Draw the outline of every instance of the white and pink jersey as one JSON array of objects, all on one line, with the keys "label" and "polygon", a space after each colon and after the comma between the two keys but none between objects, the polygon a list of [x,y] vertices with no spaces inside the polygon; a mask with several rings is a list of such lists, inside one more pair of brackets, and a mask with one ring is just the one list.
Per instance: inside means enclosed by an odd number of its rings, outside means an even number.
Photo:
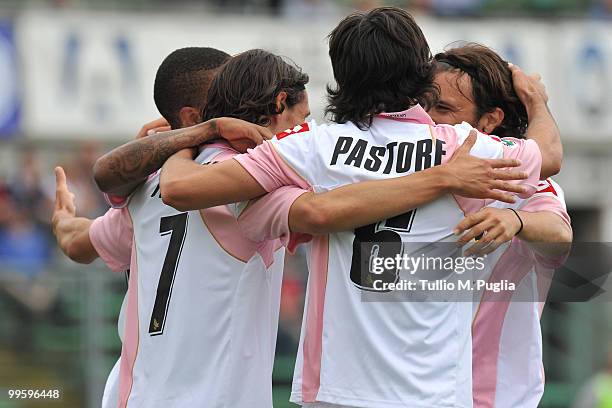
[{"label": "white and pink jersey", "polygon": [[[102,216],[95,219],[89,229],[90,240],[98,255],[113,272],[124,272],[129,270],[132,247],[133,231],[130,217],[126,210],[111,208]],[[109,374],[103,392],[101,408],[116,408],[118,403],[119,385],[119,376],[120,358],[115,364]],[[119,337],[123,343],[127,297],[127,293],[122,302],[117,325]]]},{"label": "white and pink jersey", "polygon": [[[447,238],[466,212],[476,211],[486,204],[481,200],[466,200],[448,195],[407,214],[355,230],[314,237],[310,252],[307,294],[301,337],[294,376],[291,401],[302,404],[316,401],[356,407],[391,408],[472,407],[471,336],[471,302],[363,302],[362,295],[372,289],[371,282],[362,278],[361,261],[353,261],[362,240],[376,240],[379,233],[396,240],[400,249],[407,243],[432,242]],[[466,138],[471,128],[465,124],[457,126],[437,126],[419,105],[404,112],[378,115],[367,130],[361,130],[353,124],[316,125],[313,121],[297,127],[235,159],[269,192],[286,185],[295,185],[320,193],[351,183],[407,175],[447,161]],[[529,177],[522,182],[533,194],[538,183],[541,157],[536,142],[512,139],[503,143],[496,138],[480,134],[471,154],[487,158],[511,157],[520,159]]]},{"label": "white and pink jersey", "polygon": [[[554,269],[563,262],[564,256],[554,259],[547,259],[536,253],[522,240],[515,238],[511,242],[505,243],[487,257],[488,266],[478,278],[493,282],[507,281],[515,284],[517,290],[502,292],[484,291],[475,303],[473,329],[473,372],[474,408],[537,408],[544,391],[544,372],[542,362],[542,339],[539,321]],[[561,187],[552,180],[548,179],[539,183],[538,192],[517,206],[522,211],[534,212],[547,211],[556,214],[570,227],[570,221]]]},{"label": "white and pink jersey", "polygon": [[[163,204],[159,195],[159,175],[155,174],[133,194],[126,207],[121,210],[122,222],[133,226],[132,243],[121,243],[122,248],[130,248],[128,256],[117,248],[110,230],[117,226],[100,220],[92,229],[96,250],[111,268],[124,267],[129,259],[130,273],[124,340],[120,362],[118,407],[133,407],[203,406],[210,407],[272,407],[271,379],[277,329],[284,250],[282,240],[256,239],[267,233],[252,228],[243,234],[242,225],[254,224],[249,217],[267,218],[265,224],[274,226],[269,235],[281,236],[288,242],[288,213],[291,202],[305,191],[294,188],[278,192],[278,196],[265,196],[250,207],[271,207],[275,211],[244,211],[238,218],[227,205],[200,211],[180,212]],[[225,146],[205,148],[196,161],[205,164],[230,158],[237,153]]]}]

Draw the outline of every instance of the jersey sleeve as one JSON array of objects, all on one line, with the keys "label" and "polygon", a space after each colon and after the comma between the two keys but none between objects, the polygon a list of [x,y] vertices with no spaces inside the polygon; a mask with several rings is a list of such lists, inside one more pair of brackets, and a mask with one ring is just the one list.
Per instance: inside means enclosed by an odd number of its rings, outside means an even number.
[{"label": "jersey sleeve", "polygon": [[311,240],[311,235],[300,233],[291,233],[289,226],[289,213],[293,204],[300,196],[309,191],[293,186],[284,186],[262,197],[250,201],[237,217],[238,223],[241,230],[246,237],[256,242],[280,238],[282,244],[292,252],[299,243],[307,242]]},{"label": "jersey sleeve", "polygon": [[[121,209],[126,208],[129,204],[131,198],[137,189],[133,190],[128,196],[124,197],[107,193],[103,193],[104,198],[108,205],[112,208],[117,209]],[[156,176],[159,170],[153,173],[147,177],[147,181]]]},{"label": "jersey sleeve", "polygon": [[537,192],[525,201],[520,208],[521,211],[534,212],[548,211],[558,215],[567,225],[571,227],[571,220],[567,210],[564,198],[564,194],[560,186],[550,178],[539,183]]},{"label": "jersey sleeve", "polygon": [[[523,203],[519,209],[523,211],[532,212],[538,212],[547,211],[555,214],[559,216],[567,226],[571,228],[571,220],[566,208],[563,191],[559,185],[550,178],[540,182],[537,192]],[[563,264],[569,255],[568,253],[555,257],[547,257],[533,251],[534,258],[541,267],[548,268],[556,268]]]},{"label": "jersey sleeve", "polygon": [[314,122],[299,125],[292,129],[279,134],[273,140],[267,141],[246,153],[235,157],[239,163],[266,191],[271,192],[283,186],[293,185],[311,191],[315,179],[313,171],[317,166],[313,161],[317,159],[314,142],[316,132]]},{"label": "jersey sleeve", "polygon": [[[502,139],[496,136],[488,135],[478,132],[476,143],[470,151],[471,154],[477,157],[489,159],[516,159],[520,161],[522,165],[512,170],[523,171],[528,175],[527,179],[514,182],[526,187],[527,191],[518,196],[522,198],[527,198],[536,192],[539,183],[542,160],[541,153],[536,142],[528,139],[504,138]],[[451,151],[447,151],[447,156],[452,155],[455,149],[462,145],[465,140],[469,135],[470,131],[475,130],[469,124],[465,123],[453,126],[457,140],[448,142]]]},{"label": "jersey sleeve", "polygon": [[110,208],[103,216],[96,218],[90,226],[89,235],[92,244],[97,253],[110,269],[115,272],[119,272],[127,270],[130,266],[133,237],[133,229],[131,219],[127,209],[118,209]]},{"label": "jersey sleeve", "polygon": [[[311,235],[299,233],[291,233],[289,227],[289,211],[295,200],[308,191],[294,186],[285,186],[256,199],[245,202],[229,204],[228,207],[236,219],[242,234],[253,242],[261,242],[269,240],[280,239],[282,244],[292,252],[299,243],[310,241]],[[203,152],[197,161],[202,163],[209,162],[219,162],[235,158],[238,153],[231,149],[224,149],[219,152],[214,152],[206,159]]]}]

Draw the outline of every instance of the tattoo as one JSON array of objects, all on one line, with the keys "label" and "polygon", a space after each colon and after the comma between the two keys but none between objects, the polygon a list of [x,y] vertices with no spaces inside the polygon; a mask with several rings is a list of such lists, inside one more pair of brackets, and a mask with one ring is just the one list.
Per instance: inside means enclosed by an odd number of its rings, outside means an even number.
[{"label": "tattoo", "polygon": [[94,168],[94,175],[97,185],[103,192],[127,195],[132,191],[151,174],[160,168],[169,157],[182,149],[194,147],[217,136],[218,132],[216,120],[212,120],[205,123],[188,128],[159,133],[140,139],[132,141],[115,149],[98,159]]}]

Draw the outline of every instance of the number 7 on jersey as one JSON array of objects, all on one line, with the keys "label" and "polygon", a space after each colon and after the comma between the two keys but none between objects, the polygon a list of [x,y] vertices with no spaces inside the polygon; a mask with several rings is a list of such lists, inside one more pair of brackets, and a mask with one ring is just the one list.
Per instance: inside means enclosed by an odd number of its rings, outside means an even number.
[{"label": "number 7 on jersey", "polygon": [[151,336],[163,334],[166,318],[179,259],[182,251],[186,233],[188,218],[188,213],[182,213],[172,216],[162,217],[160,221],[160,232],[161,236],[171,234],[168,248],[161,271],[155,299],[150,321],[149,332]]}]

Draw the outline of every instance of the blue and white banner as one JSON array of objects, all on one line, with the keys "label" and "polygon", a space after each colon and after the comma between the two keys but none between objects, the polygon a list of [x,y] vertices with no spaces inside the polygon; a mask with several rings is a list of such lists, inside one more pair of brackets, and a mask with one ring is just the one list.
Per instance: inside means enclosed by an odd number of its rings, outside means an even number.
[{"label": "blue and white banner", "polygon": [[0,87],[0,138],[6,138],[14,135],[19,131],[20,109],[20,84],[19,75],[17,67],[17,55],[14,42],[13,27],[10,21],[0,20],[0,78],[2,78],[2,84]]},{"label": "blue and white banner", "polygon": [[[252,48],[264,48],[292,59],[310,75],[308,88],[313,119],[322,120],[326,99],[326,85],[334,81],[325,38],[337,23],[336,19],[299,20],[241,16],[213,16],[205,14],[135,14],[41,11],[32,10],[19,15],[16,26],[23,80],[23,133],[33,138],[91,139],[124,139],[135,134],[142,125],[160,116],[153,102],[153,84],[157,68],[166,55],[177,48],[188,46],[212,46],[232,54]],[[549,104],[560,126],[565,140],[596,142],[608,140],[612,131],[612,26],[601,22],[581,21],[546,22],[523,19],[491,20],[450,20],[419,17],[419,21],[434,54],[449,46],[468,41],[478,42],[491,47],[529,73],[541,73],[550,97]],[[11,44],[5,31],[0,31],[1,78],[5,79],[6,43]],[[2,90],[2,115],[5,104],[16,91],[11,86]]]}]

